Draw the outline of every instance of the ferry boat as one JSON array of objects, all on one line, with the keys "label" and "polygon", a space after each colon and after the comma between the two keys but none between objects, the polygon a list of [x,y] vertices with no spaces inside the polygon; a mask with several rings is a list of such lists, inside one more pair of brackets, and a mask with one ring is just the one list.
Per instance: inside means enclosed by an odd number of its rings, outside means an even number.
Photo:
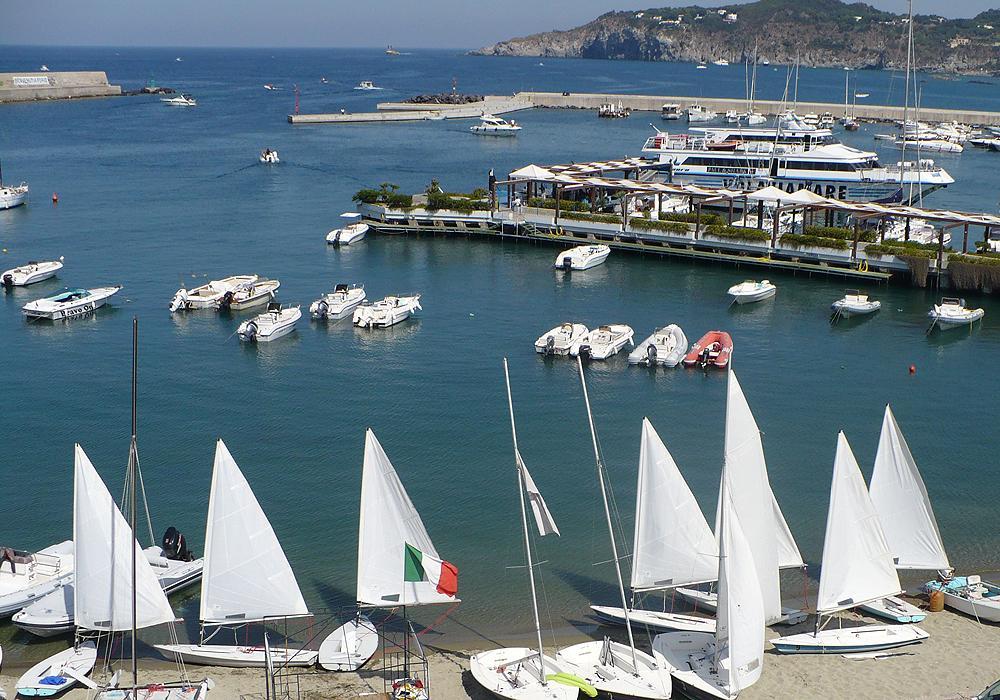
[{"label": "ferry boat", "polygon": [[806,188],[822,196],[839,199],[888,203],[905,201],[912,202],[955,181],[948,173],[928,158],[881,166],[876,153],[857,149],[837,142],[831,130],[801,126],[787,126],[788,119],[785,126],[750,128],[737,125],[729,127],[693,128],[686,134],[670,134],[659,131],[645,142],[642,151],[657,158],[656,169],[662,172],[670,182],[732,189],[753,190],[772,184],[791,193]]}]

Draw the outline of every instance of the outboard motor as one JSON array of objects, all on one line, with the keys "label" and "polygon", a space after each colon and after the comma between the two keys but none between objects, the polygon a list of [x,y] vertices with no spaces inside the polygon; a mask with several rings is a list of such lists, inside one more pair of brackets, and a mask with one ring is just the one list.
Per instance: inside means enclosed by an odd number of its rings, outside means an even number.
[{"label": "outboard motor", "polygon": [[9,273],[3,276],[2,281],[3,286],[10,289],[13,285],[13,275]]},{"label": "outboard motor", "polygon": [[342,234],[342,230],[338,229],[336,233],[332,242],[332,244],[336,246],[340,244],[340,239]]},{"label": "outboard motor", "polygon": [[249,321],[244,333],[245,338],[249,341],[255,341],[257,336],[258,327],[255,321]]},{"label": "outboard motor", "polygon": [[320,300],[317,305],[316,310],[317,315],[324,319],[327,315],[329,310],[329,306],[325,300]]},{"label": "outboard motor", "polygon": [[555,352],[554,348],[555,344],[555,337],[550,335],[546,338],[544,355],[553,355]]},{"label": "outboard motor", "polygon": [[647,347],[647,353],[646,351],[647,361],[647,365],[650,367],[655,367],[657,360],[657,349],[654,343],[650,343]]},{"label": "outboard motor", "polygon": [[569,255],[563,259],[562,264],[562,268],[567,271],[570,271],[572,268],[572,259]]},{"label": "outboard motor", "polygon": [[230,309],[233,299],[234,295],[233,291],[226,291],[219,301],[219,308],[225,310]]},{"label": "outboard motor", "polygon": [[582,360],[587,361],[591,360],[591,346],[588,344],[582,344],[579,349],[579,355]]},{"label": "outboard motor", "polygon": [[178,561],[192,561],[194,558],[193,554],[187,549],[186,540],[183,534],[172,525],[165,532],[162,539],[161,546],[167,559]]}]

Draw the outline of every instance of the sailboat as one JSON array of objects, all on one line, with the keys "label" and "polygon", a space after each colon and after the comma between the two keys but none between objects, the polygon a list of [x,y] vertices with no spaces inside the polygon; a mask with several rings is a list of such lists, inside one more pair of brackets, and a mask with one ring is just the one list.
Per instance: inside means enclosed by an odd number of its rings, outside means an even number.
[{"label": "sailboat", "polygon": [[845,628],[823,629],[836,612],[899,594],[901,589],[892,554],[856,460],[844,434],[840,431],[835,459],[817,603],[817,619],[814,631],[770,640],[778,652],[786,653],[848,653],[877,651],[920,642],[928,637],[926,632],[915,626],[871,625]]},{"label": "sailboat", "polygon": [[627,610],[627,602],[607,490],[605,469],[600,452],[583,369],[582,359],[578,357],[578,367],[592,440],[598,479],[603,502],[620,597],[628,636],[628,645],[613,641],[609,637],[566,647],[557,653],[556,660],[567,665],[600,692],[615,697],[622,697],[665,700],[671,698],[670,668],[663,658],[649,654],[636,648],[631,620]]},{"label": "sailboat", "polygon": [[[267,661],[264,648],[247,645],[208,644],[212,637],[225,626],[238,626],[270,620],[310,616],[290,565],[268,520],[244,476],[221,438],[216,446],[206,534],[205,567],[201,585],[200,619],[201,627],[199,644],[154,645],[159,651],[186,663],[233,667],[263,667]],[[281,666],[311,666],[316,662],[318,651],[290,648],[270,649],[274,661]],[[206,637],[204,632],[210,627],[218,628]]]},{"label": "sailboat", "polygon": [[554,534],[559,536],[559,531],[518,450],[507,359],[504,357],[504,370],[507,390],[521,511],[521,517],[538,649],[516,648],[500,648],[476,654],[470,658],[470,670],[475,680],[484,688],[497,697],[512,700],[573,700],[578,697],[582,680],[570,677],[557,661],[545,655],[543,649],[525,499],[526,492],[531,505],[539,537]]},{"label": "sailboat", "polygon": [[653,642],[653,649],[664,657],[674,668],[672,675],[677,686],[690,697],[732,700],[758,680],[763,670],[765,607],[762,599],[753,555],[734,504],[734,485],[727,477],[729,467],[728,462],[724,467],[720,497],[718,577],[719,584],[717,630],[712,634],[701,632],[670,632],[657,635]]}]

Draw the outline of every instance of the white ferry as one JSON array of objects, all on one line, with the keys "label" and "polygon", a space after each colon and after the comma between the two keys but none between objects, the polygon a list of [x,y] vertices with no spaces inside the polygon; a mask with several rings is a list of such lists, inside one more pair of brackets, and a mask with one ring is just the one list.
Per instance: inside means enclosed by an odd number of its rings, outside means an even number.
[{"label": "white ferry", "polygon": [[905,201],[910,202],[954,182],[954,178],[928,158],[882,166],[876,153],[857,149],[837,142],[829,129],[805,127],[767,128],[751,128],[735,126],[718,128],[692,128],[688,134],[670,134],[658,131],[646,141],[642,151],[657,158],[656,169],[664,173],[669,182],[713,187],[750,190],[773,185],[790,192],[806,188],[820,195],[831,198],[888,203]]}]

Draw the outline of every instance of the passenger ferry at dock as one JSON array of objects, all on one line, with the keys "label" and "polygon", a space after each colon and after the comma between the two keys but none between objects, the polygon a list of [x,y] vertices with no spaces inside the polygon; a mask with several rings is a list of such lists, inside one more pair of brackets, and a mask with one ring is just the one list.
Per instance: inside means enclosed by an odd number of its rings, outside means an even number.
[{"label": "passenger ferry at dock", "polygon": [[824,197],[884,203],[915,202],[922,196],[953,183],[954,179],[931,159],[902,162],[886,166],[880,165],[877,153],[857,149],[837,142],[830,129],[794,126],[790,128],[750,128],[733,126],[718,128],[695,128],[684,134],[671,134],[659,131],[647,139],[642,151],[656,158],[655,169],[663,173],[670,182],[731,189],[751,190],[773,185],[790,192],[806,188]]}]

